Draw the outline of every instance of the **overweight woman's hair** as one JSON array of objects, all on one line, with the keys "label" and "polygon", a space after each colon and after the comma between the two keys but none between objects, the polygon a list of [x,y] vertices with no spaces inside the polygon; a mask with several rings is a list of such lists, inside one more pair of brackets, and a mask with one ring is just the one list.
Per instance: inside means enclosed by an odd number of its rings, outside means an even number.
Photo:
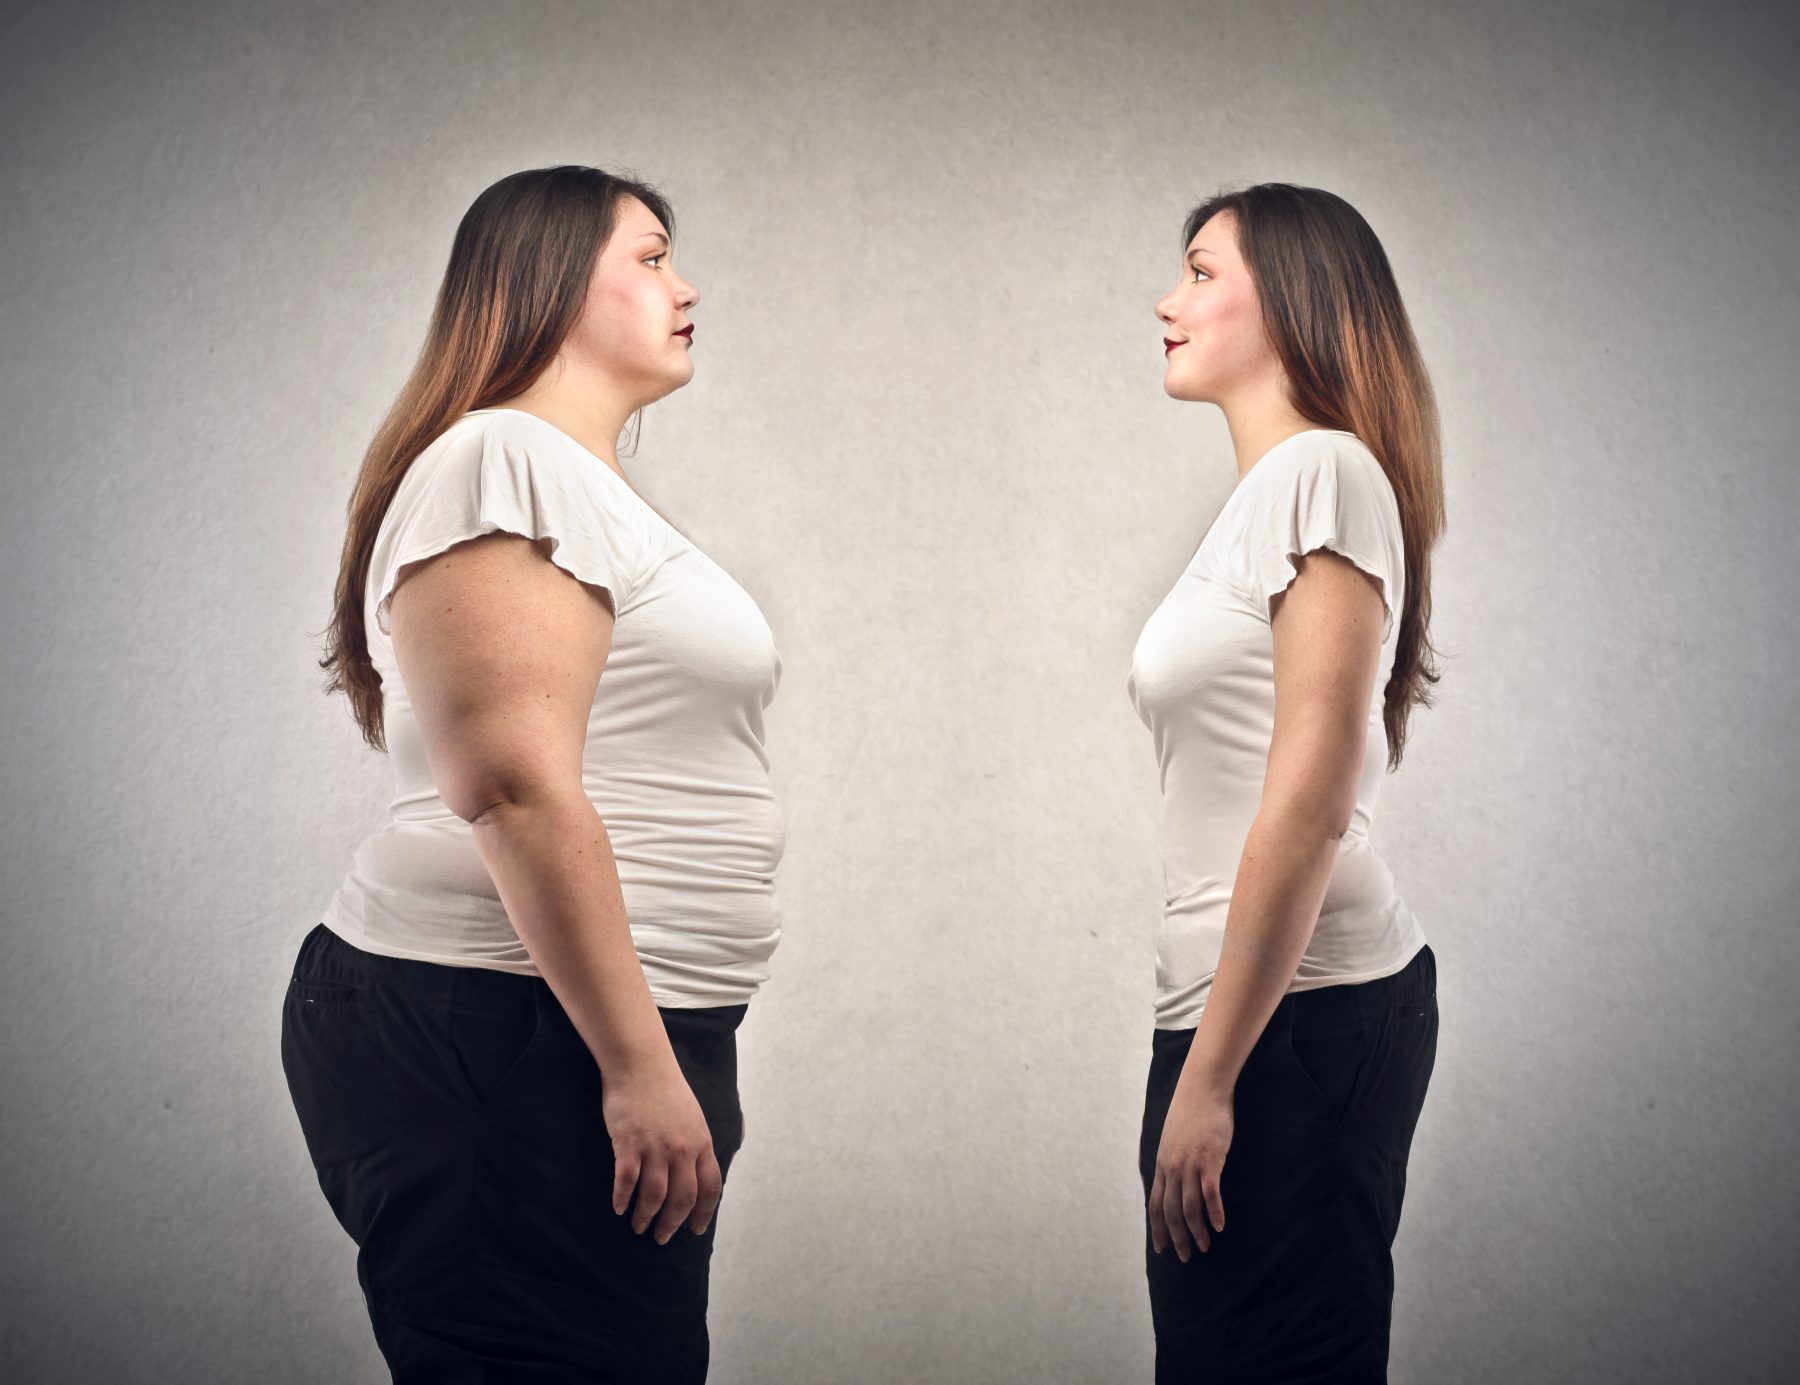
[{"label": "overweight woman's hair", "polygon": [[674,238],[673,213],[661,194],[638,182],[583,165],[519,171],[482,191],[460,221],[420,357],[366,452],[347,507],[348,519],[326,648],[327,692],[344,691],[367,744],[385,752],[381,683],[369,659],[364,607],[365,588],[377,531],[402,479],[417,456],[463,414],[515,396],[535,382],[556,357],[579,315],[598,255],[613,232],[623,198],[633,197],[644,203]]},{"label": "overweight woman's hair", "polygon": [[1293,405],[1301,415],[1323,427],[1352,432],[1370,448],[1392,483],[1400,510],[1407,582],[1392,673],[1383,695],[1390,771],[1400,764],[1411,707],[1432,704],[1425,685],[1440,681],[1428,635],[1431,605],[1430,555],[1445,526],[1439,419],[1433,391],[1384,248],[1362,216],[1342,198],[1321,189],[1271,183],[1218,194],[1195,208],[1185,220],[1183,251],[1209,219],[1225,210],[1234,216],[1237,245],[1256,287],[1268,335],[1289,381]]}]

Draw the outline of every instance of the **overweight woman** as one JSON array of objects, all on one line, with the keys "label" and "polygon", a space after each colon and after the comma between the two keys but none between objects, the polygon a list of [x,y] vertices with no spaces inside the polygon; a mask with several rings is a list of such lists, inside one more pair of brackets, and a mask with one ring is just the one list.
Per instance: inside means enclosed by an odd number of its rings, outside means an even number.
[{"label": "overweight woman", "polygon": [[338,892],[300,948],[282,1012],[283,1065],[321,1189],[359,1250],[358,1273],[376,1339],[396,1382],[700,1382],[707,1373],[706,1303],[715,1211],[742,1132],[734,1035],[777,942],[782,819],[769,785],[762,719],[782,666],[755,601],[632,488],[615,450],[629,417],[690,380],[695,290],[674,268],[671,210],[653,189],[586,167],[516,173],[485,190],[461,220],[420,360],[367,454],[353,492],[326,665],[372,747],[391,752],[395,786],[388,821],[362,843]]},{"label": "overweight woman", "polygon": [[1155,1028],[1139,1156],[1148,1214],[1147,1263],[1159,1382],[1364,1382],[1385,1380],[1394,1281],[1391,1253],[1400,1215],[1409,1147],[1433,1067],[1438,1029],[1434,955],[1370,837],[1383,771],[1399,766],[1410,706],[1429,702],[1429,553],[1444,525],[1439,443],[1432,391],[1383,249],[1365,221],[1343,199],[1319,190],[1271,183],[1216,197],[1187,218],[1180,283],[1155,306],[1164,332],[1167,394],[1223,410],[1236,456],[1237,483],[1183,572],[1143,629],[1133,654],[1128,690],[1154,738],[1164,798],[1165,909],[1158,936]]}]

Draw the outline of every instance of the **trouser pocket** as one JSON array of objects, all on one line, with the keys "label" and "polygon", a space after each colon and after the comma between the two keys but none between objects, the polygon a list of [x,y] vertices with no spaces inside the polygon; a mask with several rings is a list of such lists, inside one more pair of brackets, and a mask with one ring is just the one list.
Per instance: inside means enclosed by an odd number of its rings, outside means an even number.
[{"label": "trouser pocket", "polygon": [[322,1169],[368,1155],[383,1146],[393,1133],[395,1118],[391,1064],[379,1032],[375,1001],[371,988],[295,975],[289,983],[283,1006],[280,1045],[283,1070],[314,1168]]},{"label": "trouser pocket", "polygon": [[1286,1053],[1297,1078],[1317,1103],[1318,1110],[1326,1119],[1339,1124],[1348,1117],[1369,1061],[1370,1036],[1361,1012],[1353,997],[1337,987],[1291,995],[1284,1036]]},{"label": "trouser pocket", "polygon": [[444,1043],[461,1083],[463,1096],[475,1109],[484,1110],[501,1100],[530,1061],[542,1027],[540,985],[530,978],[466,968],[456,977],[444,1019]]}]

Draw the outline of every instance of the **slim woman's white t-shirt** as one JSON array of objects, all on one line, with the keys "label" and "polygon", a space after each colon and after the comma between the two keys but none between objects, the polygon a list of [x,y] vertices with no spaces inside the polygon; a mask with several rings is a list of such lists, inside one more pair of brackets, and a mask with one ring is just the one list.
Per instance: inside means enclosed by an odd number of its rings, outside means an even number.
[{"label": "slim woman's white t-shirt", "polygon": [[784,843],[783,819],[770,785],[762,715],[780,683],[781,663],[770,629],[755,602],[729,575],[657,514],[605,461],[550,424],[522,411],[490,408],[463,416],[414,460],[378,529],[364,605],[370,656],[382,682],[385,730],[395,778],[389,821],[365,840],[321,920],[336,934],[369,953],[537,975],[475,846],[471,827],[439,798],[404,681],[395,662],[387,611],[402,569],[464,540],[498,530],[542,540],[551,560],[583,582],[608,592],[615,616],[610,649],[589,714],[582,768],[584,789],[609,833],[633,941],[656,1005],[672,1009],[745,1003],[764,981],[780,930],[775,878]]},{"label": "slim woman's white t-shirt", "polygon": [[1153,734],[1164,802],[1165,907],[1158,934],[1155,1027],[1175,1031],[1197,1026],[1219,958],[1235,877],[1250,827],[1258,811],[1274,728],[1275,684],[1269,603],[1296,575],[1295,559],[1320,547],[1338,552],[1380,581],[1384,606],[1381,659],[1369,696],[1363,763],[1353,816],[1341,843],[1317,924],[1288,992],[1376,979],[1401,971],[1426,941],[1369,836],[1387,757],[1382,695],[1393,667],[1397,614],[1404,606],[1406,578],[1400,514],[1392,487],[1375,456],[1354,434],[1310,429],[1286,439],[1261,457],[1239,481],[1184,573],[1145,624],[1134,651],[1127,686],[1137,711]]}]

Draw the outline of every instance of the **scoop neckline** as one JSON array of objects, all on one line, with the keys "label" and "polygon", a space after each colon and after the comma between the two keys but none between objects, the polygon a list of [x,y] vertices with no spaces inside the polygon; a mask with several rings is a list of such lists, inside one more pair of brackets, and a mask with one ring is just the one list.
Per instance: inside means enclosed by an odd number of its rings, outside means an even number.
[{"label": "scoop neckline", "polygon": [[644,498],[621,472],[604,458],[556,425],[529,411],[507,406],[491,406],[486,408],[466,410],[463,418],[508,413],[524,416],[543,426],[595,461],[634,497],[637,503],[691,548],[705,556],[698,544],[679,529]]}]

